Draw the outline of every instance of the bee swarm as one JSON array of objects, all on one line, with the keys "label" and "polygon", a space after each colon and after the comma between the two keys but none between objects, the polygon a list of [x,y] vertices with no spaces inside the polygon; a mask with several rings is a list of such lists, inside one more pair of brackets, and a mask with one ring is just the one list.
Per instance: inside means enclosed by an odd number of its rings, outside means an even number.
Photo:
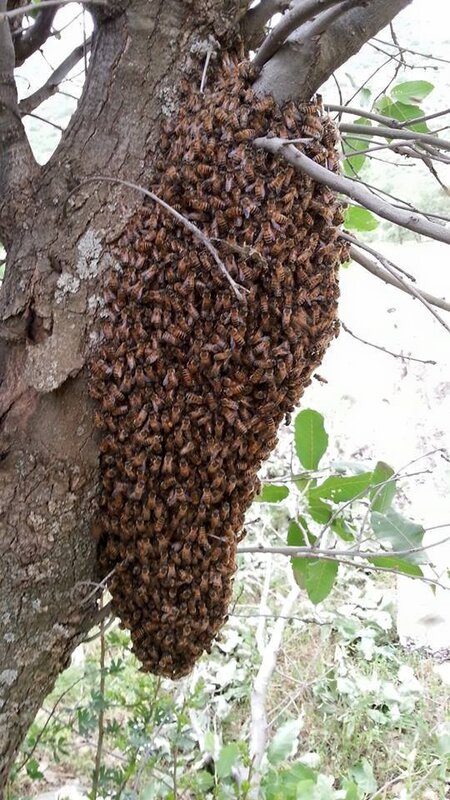
[{"label": "bee swarm", "polygon": [[248,66],[227,55],[201,95],[197,79],[183,84],[180,113],[164,125],[151,189],[210,238],[232,278],[246,290],[244,302],[238,298],[206,248],[181,224],[153,201],[130,221],[118,247],[121,272],[111,270],[104,289],[108,318],[102,322],[102,341],[92,359],[90,389],[99,406],[95,422],[103,432],[100,448],[101,487],[98,516],[92,526],[99,543],[100,568],[105,575],[114,569],[110,585],[114,610],[131,633],[134,651],[147,671],[175,678],[187,674],[226,620],[235,568],[236,545],[246,510],[258,488],[257,470],[276,444],[277,429],[285,414],[292,411],[337,329],[337,267],[347,254],[337,235],[343,217],[335,196],[273,155],[254,148],[252,139],[266,135],[310,139],[298,148],[333,171],[337,171],[336,133],[318,103],[278,108],[271,98],[257,99],[250,85]]}]

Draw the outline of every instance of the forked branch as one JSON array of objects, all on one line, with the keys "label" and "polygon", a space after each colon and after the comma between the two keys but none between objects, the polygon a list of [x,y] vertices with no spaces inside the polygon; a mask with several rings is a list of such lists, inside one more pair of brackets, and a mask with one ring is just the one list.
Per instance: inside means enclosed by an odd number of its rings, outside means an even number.
[{"label": "forked branch", "polygon": [[89,38],[73,50],[69,55],[54,71],[47,80],[40,88],[24,99],[19,104],[19,111],[22,116],[29,114],[43,102],[57,92],[59,85],[67,76],[80,60],[90,51],[93,39]]},{"label": "forked branch", "polygon": [[23,31],[15,38],[14,43],[16,66],[20,66],[24,61],[41,47],[50,35],[52,24],[57,10],[57,6],[48,6],[48,0],[42,0],[37,17],[33,25]]},{"label": "forked branch", "polygon": [[261,69],[264,64],[275,54],[293,31],[298,29],[306,22],[318,14],[331,6],[340,4],[341,0],[304,0],[304,2],[297,2],[282,18],[269,34],[259,49],[253,61],[253,66],[257,69]]}]

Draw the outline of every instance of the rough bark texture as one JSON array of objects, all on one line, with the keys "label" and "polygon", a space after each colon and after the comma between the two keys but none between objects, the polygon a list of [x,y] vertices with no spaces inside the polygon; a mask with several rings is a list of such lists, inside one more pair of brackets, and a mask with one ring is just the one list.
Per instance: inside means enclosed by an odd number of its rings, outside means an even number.
[{"label": "rough bark texture", "polygon": [[[101,310],[99,286],[103,272],[113,264],[108,248],[142,200],[137,193],[104,184],[84,186],[65,203],[68,194],[85,178],[99,173],[138,182],[147,180],[161,116],[175,109],[175,88],[192,53],[204,52],[212,39],[224,41],[228,31],[236,32],[243,5],[236,0],[132,0],[123,10],[117,2],[97,22],[90,65],[82,100],[50,163],[41,169],[35,164],[21,124],[12,74],[14,55],[7,20],[0,21],[0,237],[7,247],[7,270],[0,303],[0,361],[2,377],[0,401],[0,796],[17,749],[39,706],[78,643],[95,620],[97,611],[92,583],[95,579],[95,548],[88,532],[97,490],[97,442],[93,430],[91,405],[86,390],[85,362],[97,315]],[[265,77],[265,90],[272,92],[279,79]],[[407,1],[396,0],[391,16]],[[0,0],[0,12],[7,6]]]},{"label": "rough bark texture", "polygon": [[265,65],[255,87],[262,96],[271,90],[277,102],[282,103],[302,94],[305,99],[311,96],[334,71],[360,50],[361,46],[392,20],[395,16],[413,0],[371,0],[366,7],[351,9],[335,21],[323,33],[310,35],[315,21],[293,33],[272,59]]}]

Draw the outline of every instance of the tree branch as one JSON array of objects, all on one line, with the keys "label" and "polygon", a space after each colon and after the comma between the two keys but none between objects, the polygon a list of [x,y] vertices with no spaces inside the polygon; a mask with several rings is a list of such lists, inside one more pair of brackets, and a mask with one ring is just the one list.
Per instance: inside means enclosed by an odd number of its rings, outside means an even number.
[{"label": "tree branch", "polygon": [[0,0],[0,237],[7,245],[12,234],[10,229],[15,216],[17,205],[21,200],[21,194],[27,182],[29,182],[36,166],[19,114],[17,98],[17,93],[14,77],[15,54],[8,20],[1,17],[6,8],[7,0]]},{"label": "tree branch", "polygon": [[54,71],[44,84],[40,88],[20,102],[18,107],[21,116],[29,114],[47,99],[57,92],[59,85],[82,58],[90,51],[93,39],[89,38],[73,50],[69,55]]},{"label": "tree branch", "polygon": [[413,140],[413,141],[426,143],[432,146],[446,150],[450,150],[450,141],[438,137],[434,134],[422,133],[403,129],[399,130],[394,127],[376,126],[342,123],[338,126],[341,133],[347,133],[356,136],[360,134],[372,137],[378,137],[390,139]]},{"label": "tree branch", "polygon": [[[358,250],[354,245],[350,249],[350,256],[355,262],[360,264],[364,268],[376,277],[410,295],[411,295],[408,286],[398,278],[391,275]],[[445,311],[450,311],[450,303],[427,292],[416,287],[416,290],[428,303]]]},{"label": "tree branch", "polygon": [[261,137],[254,140],[254,145],[265,149],[272,153],[281,155],[296,168],[308,175],[315,181],[325,185],[334,191],[344,194],[370,210],[377,215],[395,224],[430,238],[450,244],[450,228],[436,224],[415,213],[411,213],[395,207],[380,198],[376,197],[362,185],[341,175],[333,173],[310,159],[293,145],[278,137],[269,138]]},{"label": "tree branch", "polygon": [[290,99],[301,101],[308,101],[331,74],[361,48],[363,44],[391,21],[412,0],[372,0],[367,6],[350,10],[342,14],[320,35],[308,38],[307,26],[292,34],[265,65],[254,85],[255,91],[260,95],[271,94],[277,102],[281,104]]},{"label": "tree branch", "polygon": [[250,48],[259,46],[264,33],[264,29],[269,20],[277,13],[282,13],[290,7],[291,0],[261,0],[258,5],[248,10],[242,22],[244,38]]},{"label": "tree branch", "polygon": [[15,38],[14,43],[16,66],[20,66],[24,61],[44,44],[50,34],[52,24],[57,10],[57,6],[48,6],[48,0],[42,0],[37,17],[33,25],[21,32],[21,34]]},{"label": "tree branch", "polygon": [[251,771],[249,778],[250,787],[249,798],[255,800],[260,796],[260,769],[267,742],[268,725],[266,703],[267,705],[267,695],[271,679],[276,666],[278,654],[282,644],[284,629],[300,593],[299,587],[295,585],[285,599],[280,614],[277,618],[270,640],[266,646],[260,666],[254,682],[251,697],[250,751],[250,756],[252,760]]},{"label": "tree branch", "polygon": [[343,330],[353,338],[361,343],[388,354],[397,359],[412,361],[428,365],[436,365],[437,361],[426,359],[422,359],[415,357],[406,355],[402,353],[396,353],[385,347],[369,341],[355,334],[341,319],[340,324]]},{"label": "tree branch", "polygon": [[[392,267],[388,260],[372,251],[377,257],[382,264],[385,271],[392,277],[397,279],[405,288],[407,293],[419,300],[443,327],[450,333],[450,328],[447,324],[428,301],[414,285],[406,283],[402,277],[396,275],[396,269]],[[355,238],[344,232],[341,232],[340,236],[345,240],[353,243],[352,246],[367,248],[359,243]]]},{"label": "tree branch", "polygon": [[305,0],[302,2],[298,2],[284,15],[280,21],[268,35],[258,51],[252,63],[255,69],[260,70],[263,66],[279,49],[293,31],[296,30],[313,17],[331,6],[336,5],[342,0]]},{"label": "tree branch", "polygon": [[[6,7],[0,7],[0,22],[6,19],[11,19],[20,16],[36,9],[36,5],[33,3],[29,3],[29,4],[15,8],[10,10],[6,10]],[[68,4],[74,2],[74,0],[46,0],[46,5],[60,7]],[[77,3],[94,4],[100,6],[107,7],[108,5],[107,0],[76,0]]]}]

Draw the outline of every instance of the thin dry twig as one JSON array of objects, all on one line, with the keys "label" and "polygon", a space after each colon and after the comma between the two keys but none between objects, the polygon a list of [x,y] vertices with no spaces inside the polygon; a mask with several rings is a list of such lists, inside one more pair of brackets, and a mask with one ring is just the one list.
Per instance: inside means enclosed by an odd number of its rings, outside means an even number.
[{"label": "thin dry twig", "polygon": [[358,124],[352,124],[342,123],[338,126],[341,133],[347,133],[358,137],[358,134],[365,135],[371,137],[378,137],[390,139],[407,139],[418,142],[423,142],[445,150],[450,150],[450,141],[436,136],[434,133],[426,133],[411,131],[404,128],[398,129],[393,126],[373,126]]},{"label": "thin dry twig", "polygon": [[[21,114],[25,114],[53,95],[58,89],[60,83],[64,81],[68,75],[81,59],[84,59],[85,64],[84,69],[86,73],[86,65],[87,55],[90,51],[92,46],[92,37],[87,38],[70,53],[53,72],[44,84],[32,94],[22,100],[19,104],[19,110]],[[61,94],[65,93],[60,90]]]},{"label": "thin dry twig", "polygon": [[[31,3],[8,11],[0,12],[0,21],[7,18],[10,19],[36,10],[36,4]],[[45,4],[46,7],[55,6],[63,6],[75,1],[73,0],[46,0]],[[83,3],[87,3],[91,4],[94,3],[101,6],[106,6],[109,4],[104,0],[76,0],[76,2]]]},{"label": "thin dry twig", "polygon": [[45,723],[36,738],[31,749],[16,768],[17,772],[21,771],[31,759],[43,736],[51,720],[55,715],[56,709],[65,696],[86,677],[82,675],[65,690],[60,695],[55,702],[48,715]]},{"label": "thin dry twig", "polygon": [[100,673],[99,694],[100,704],[98,716],[98,731],[96,751],[91,794],[92,800],[96,800],[98,793],[99,782],[102,757],[104,734],[104,714],[105,710],[104,706],[106,673],[105,670],[106,650],[105,635],[105,625],[103,620],[100,624]]},{"label": "thin dry twig", "polygon": [[81,181],[67,196],[64,203],[64,215],[70,197],[75,193],[84,185],[93,182],[106,182],[124,186],[140,192],[157,203],[186,228],[203,244],[213,257],[220,271],[230,285],[237,298],[243,303],[244,297],[243,292],[249,291],[235,282],[220,258],[219,254],[207,236],[194,224],[178,212],[162,199],[152,192],[137,184],[122,179],[105,176],[92,176]]},{"label": "thin dry twig", "polygon": [[[364,254],[357,250],[355,246],[350,246],[350,258],[359,264],[368,271],[388,284],[397,288],[411,296],[407,283],[401,281],[399,277],[391,275],[364,255]],[[445,311],[450,311],[450,304],[444,299],[436,297],[421,289],[416,288],[416,291],[431,305],[440,308]]]},{"label": "thin dry twig", "polygon": [[383,346],[370,342],[357,335],[349,329],[347,325],[341,320],[340,324],[344,331],[354,338],[356,340],[366,345],[392,356],[397,359],[412,361],[424,364],[435,365],[438,363],[433,360],[426,360],[406,355],[402,353],[396,353]]},{"label": "thin dry twig", "polygon": [[[450,327],[435,310],[432,305],[415,286],[406,282],[401,275],[397,275],[396,271],[386,259],[378,259],[381,261],[383,269],[392,277],[396,279],[400,284],[404,286],[408,294],[418,299],[421,304],[429,311],[448,333],[450,333]],[[350,235],[344,232],[340,232],[340,237],[353,244],[352,245],[350,256],[353,257],[353,249],[356,247],[367,249],[359,243],[359,241]],[[372,251],[373,255],[377,251]]]}]

